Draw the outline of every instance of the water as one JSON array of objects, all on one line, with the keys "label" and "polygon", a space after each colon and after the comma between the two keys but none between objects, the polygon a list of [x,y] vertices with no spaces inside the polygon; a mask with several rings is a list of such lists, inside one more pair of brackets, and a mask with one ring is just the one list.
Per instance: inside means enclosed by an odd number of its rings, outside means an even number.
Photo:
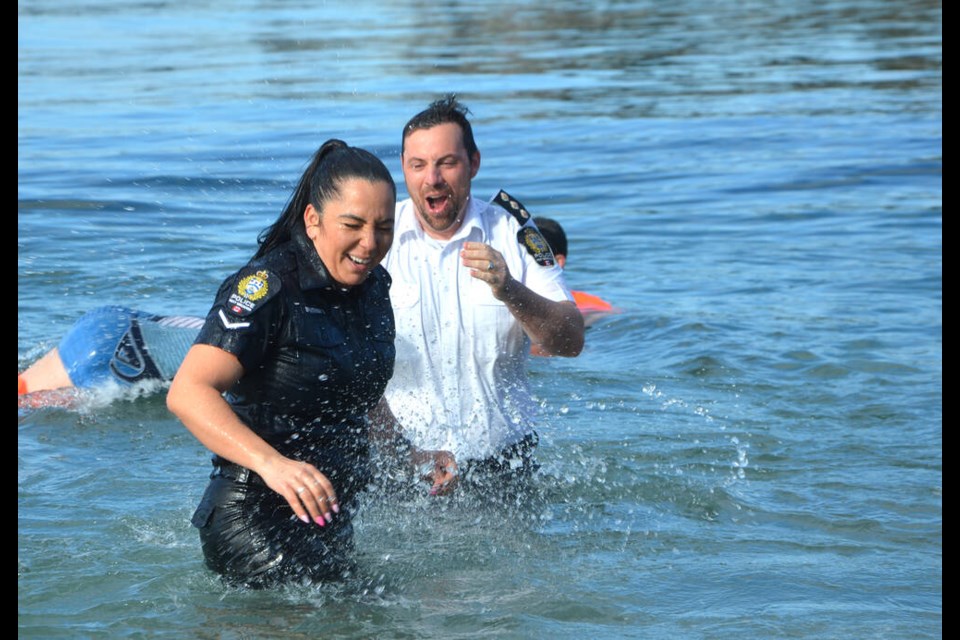
[{"label": "water", "polygon": [[18,4],[18,368],[40,356],[84,310],[111,302],[159,312],[204,314],[221,279],[252,254],[256,233],[276,216],[312,150],[331,135],[375,150],[399,180],[399,131],[408,117],[445,91],[456,91],[471,108],[483,161],[474,192],[487,197],[502,187],[564,225],[571,240],[568,282],[616,303],[624,312],[592,328],[580,358],[535,361],[531,376],[543,409],[541,503],[525,512],[485,510],[467,499],[372,500],[357,524],[361,575],[349,584],[256,593],[226,589],[205,568],[189,517],[204,487],[209,455],[164,408],[162,392],[88,398],[80,409],[20,412],[18,423],[18,633],[25,637],[468,637],[599,638],[938,637],[942,635],[942,9],[939,2],[878,0],[713,3],[693,1],[423,3],[141,2],[48,0]]}]

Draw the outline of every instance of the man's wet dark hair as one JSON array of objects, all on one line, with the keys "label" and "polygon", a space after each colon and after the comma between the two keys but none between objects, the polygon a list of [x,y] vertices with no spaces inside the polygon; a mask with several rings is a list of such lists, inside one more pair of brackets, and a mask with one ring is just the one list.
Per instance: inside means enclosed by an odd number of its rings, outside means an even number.
[{"label": "man's wet dark hair", "polygon": [[534,221],[546,241],[555,255],[567,255],[567,239],[564,231],[560,224],[551,218],[543,217],[535,217]]},{"label": "man's wet dark hair", "polygon": [[455,94],[449,94],[443,98],[432,102],[427,108],[413,116],[403,128],[401,154],[404,152],[406,138],[415,131],[429,129],[445,123],[455,123],[460,127],[462,134],[462,141],[465,149],[471,161],[478,150],[473,134],[471,125],[467,118],[469,110],[465,105],[459,102]]}]

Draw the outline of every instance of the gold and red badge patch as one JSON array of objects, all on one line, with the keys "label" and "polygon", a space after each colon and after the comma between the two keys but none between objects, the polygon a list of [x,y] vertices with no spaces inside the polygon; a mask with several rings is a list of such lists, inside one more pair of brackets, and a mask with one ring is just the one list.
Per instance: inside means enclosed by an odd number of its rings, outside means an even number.
[{"label": "gold and red badge patch", "polygon": [[280,290],[280,279],[266,270],[257,270],[238,278],[235,290],[230,296],[227,302],[227,307],[234,315],[245,316],[251,313],[260,305]]},{"label": "gold and red badge patch", "polygon": [[518,232],[518,240],[534,258],[536,262],[542,266],[553,266],[555,263],[555,259],[551,249],[543,236],[535,227],[529,226],[521,228]]}]

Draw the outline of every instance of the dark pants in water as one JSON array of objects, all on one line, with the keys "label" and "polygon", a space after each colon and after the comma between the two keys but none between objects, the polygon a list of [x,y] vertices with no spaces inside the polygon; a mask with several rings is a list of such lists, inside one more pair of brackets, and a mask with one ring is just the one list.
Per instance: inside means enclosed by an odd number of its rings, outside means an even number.
[{"label": "dark pants in water", "polygon": [[469,483],[476,482],[484,482],[488,479],[509,482],[528,479],[539,467],[534,458],[534,453],[539,441],[538,435],[534,431],[518,442],[503,449],[495,455],[484,459],[465,461],[460,472],[461,480]]},{"label": "dark pants in water", "polygon": [[[539,437],[533,432],[520,441],[503,449],[495,455],[482,459],[472,459],[459,462],[459,473],[456,487],[453,492],[453,498],[485,503],[511,504],[518,503],[518,495],[524,503],[530,492],[530,481],[539,467],[534,457]],[[405,500],[413,498],[424,491],[423,483],[411,476],[409,468],[391,457],[381,453],[376,464],[379,474],[375,480],[378,485],[376,493],[391,500]]]},{"label": "dark pants in water", "polygon": [[523,439],[490,457],[478,460],[467,460],[461,465],[459,477],[459,491],[481,498],[483,502],[492,502],[502,506],[522,506],[530,502],[532,494],[530,481],[539,468],[534,456],[539,439],[535,431]]},{"label": "dark pants in water", "polygon": [[265,485],[255,473],[233,464],[216,468],[192,521],[198,529],[207,566],[219,574],[230,584],[255,588],[263,588],[283,584],[311,583],[340,579],[351,570],[352,538],[353,531],[349,506],[344,504],[331,523],[323,527],[313,523],[304,523],[294,513],[284,498]]}]

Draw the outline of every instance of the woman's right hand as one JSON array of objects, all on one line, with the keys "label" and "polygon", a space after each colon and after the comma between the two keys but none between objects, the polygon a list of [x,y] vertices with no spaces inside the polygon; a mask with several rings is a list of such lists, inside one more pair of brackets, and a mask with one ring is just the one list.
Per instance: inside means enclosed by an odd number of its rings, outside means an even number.
[{"label": "woman's right hand", "polygon": [[328,478],[311,464],[277,455],[255,470],[271,489],[284,497],[298,517],[304,522],[313,522],[322,527],[331,521],[334,514],[339,513],[339,506],[334,488]]},{"label": "woman's right hand", "polygon": [[195,344],[190,350],[172,382],[167,398],[167,406],[208,449],[222,457],[259,474],[269,488],[283,496],[300,519],[322,526],[330,521],[339,508],[335,491],[327,477],[310,464],[284,457],[240,420],[222,397],[222,393],[243,376],[243,368],[235,356],[211,345]]}]

